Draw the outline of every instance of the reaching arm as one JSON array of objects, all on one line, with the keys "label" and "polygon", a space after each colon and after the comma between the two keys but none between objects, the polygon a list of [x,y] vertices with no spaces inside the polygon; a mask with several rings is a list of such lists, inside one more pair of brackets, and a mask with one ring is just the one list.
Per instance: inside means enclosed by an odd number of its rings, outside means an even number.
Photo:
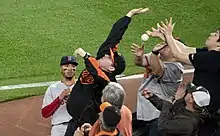
[{"label": "reaching arm", "polygon": [[146,53],[148,54],[145,54],[142,56],[141,57],[137,56],[134,55],[134,61],[135,65],[143,67],[148,67],[150,64],[150,59],[151,53]]},{"label": "reaching arm", "polygon": [[117,51],[118,45],[121,40],[131,21],[131,18],[135,15],[144,13],[150,10],[147,8],[144,9],[140,8],[138,9],[134,9],[128,12],[127,15],[119,19],[113,26],[107,38],[103,44],[100,47],[97,54],[97,57],[102,56],[104,52],[108,52],[110,47],[115,53]]},{"label": "reaching arm", "polygon": [[171,50],[175,58],[179,61],[184,63],[192,65],[191,64],[191,60],[190,62],[188,55],[189,57],[189,53],[182,52],[176,44],[176,43],[172,35],[170,36],[166,36],[167,43]]},{"label": "reaching arm", "polygon": [[164,68],[162,63],[158,56],[159,55],[151,54],[150,59],[150,64],[152,71],[153,74],[158,76],[161,77],[162,76],[164,72]]},{"label": "reaching arm", "polygon": [[[189,47],[182,43],[179,39],[180,38],[175,38],[174,40],[176,44],[176,46],[178,46],[181,52],[188,53],[196,53],[196,48],[193,47]],[[147,34],[153,37],[157,37],[161,39],[162,41],[166,42],[166,38],[163,33],[162,34],[159,28],[162,27],[158,24],[160,23],[157,23],[157,29],[156,29],[152,27],[152,31],[149,30],[145,32],[147,33]]]},{"label": "reaching arm", "polygon": [[76,49],[74,53],[75,55],[79,55],[84,58],[86,68],[91,75],[93,76],[94,80],[101,83],[106,84],[110,81],[106,74],[102,71],[97,60],[96,59],[92,57],[86,52],[81,48],[77,48],[79,49]]},{"label": "reaching arm", "polygon": [[138,45],[134,43],[133,44],[131,47],[131,51],[134,57],[134,61],[135,65],[143,67],[148,67],[150,63],[150,59],[151,53],[145,54],[144,53],[144,43],[142,43],[141,47]]},{"label": "reaching arm", "polygon": [[167,43],[171,50],[175,58],[179,61],[187,64],[191,64],[191,63],[188,57],[189,55],[189,53],[185,53],[181,51],[179,47],[177,45],[175,41],[175,40],[172,35],[173,29],[175,24],[172,24],[172,19],[171,17],[169,23],[167,19],[166,22],[166,23],[165,25],[162,21],[162,27],[159,27],[160,30],[165,36]]},{"label": "reaching arm", "polygon": [[144,56],[138,57],[140,56],[134,56],[134,62],[136,66],[142,66],[142,64]]},{"label": "reaching arm", "polygon": [[175,39],[176,46],[178,46],[181,52],[186,53],[196,53],[196,48],[193,47],[189,47],[187,46],[181,42]]},{"label": "reaching arm", "polygon": [[131,20],[131,18],[126,16],[125,16],[121,18],[113,25],[113,26],[106,40],[105,41],[100,47],[98,51],[97,56],[101,56],[99,55],[104,52],[109,50],[109,48],[112,48],[114,52],[115,51],[116,51],[118,47],[117,48],[118,44],[122,38],[122,37],[127,29],[129,24],[130,24]]},{"label": "reaching arm", "polygon": [[148,98],[147,99],[159,110],[161,110],[163,105],[163,101],[165,101],[159,98],[159,97],[154,94],[152,94],[154,95]]}]

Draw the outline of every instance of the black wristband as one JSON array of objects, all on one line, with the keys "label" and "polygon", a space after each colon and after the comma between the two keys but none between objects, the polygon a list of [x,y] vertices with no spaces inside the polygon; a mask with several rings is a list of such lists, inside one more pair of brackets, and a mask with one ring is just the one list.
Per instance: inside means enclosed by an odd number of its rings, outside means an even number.
[{"label": "black wristband", "polygon": [[152,52],[154,55],[158,55],[159,53],[159,51],[152,51]]},{"label": "black wristband", "polygon": [[90,56],[87,52],[83,58],[86,59],[89,57],[90,57]]}]

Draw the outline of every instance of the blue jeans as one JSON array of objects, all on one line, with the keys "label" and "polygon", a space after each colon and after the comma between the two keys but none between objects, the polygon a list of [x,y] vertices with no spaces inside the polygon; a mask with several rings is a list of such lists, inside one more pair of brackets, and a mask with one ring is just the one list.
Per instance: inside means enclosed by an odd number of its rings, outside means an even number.
[{"label": "blue jeans", "polygon": [[148,130],[149,132],[148,131],[148,136],[160,136],[158,128],[158,119],[154,119],[154,120],[149,122]]}]

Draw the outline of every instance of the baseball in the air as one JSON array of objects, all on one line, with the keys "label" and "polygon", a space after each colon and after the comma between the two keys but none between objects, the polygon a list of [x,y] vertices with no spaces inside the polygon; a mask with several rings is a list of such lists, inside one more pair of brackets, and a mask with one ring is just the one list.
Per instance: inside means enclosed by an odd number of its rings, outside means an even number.
[{"label": "baseball in the air", "polygon": [[149,38],[150,37],[146,34],[143,34],[141,37],[142,42],[143,41],[147,41]]}]

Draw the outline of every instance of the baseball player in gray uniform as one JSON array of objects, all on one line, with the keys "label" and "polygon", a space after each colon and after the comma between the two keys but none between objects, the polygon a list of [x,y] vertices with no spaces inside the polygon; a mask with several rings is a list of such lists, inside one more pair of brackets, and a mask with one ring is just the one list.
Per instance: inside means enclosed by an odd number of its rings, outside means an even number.
[{"label": "baseball player in gray uniform", "polygon": [[71,91],[75,83],[75,76],[76,68],[78,64],[75,57],[73,56],[63,56],[61,60],[60,65],[60,69],[62,76],[62,77],[61,81],[59,81],[49,86],[44,96],[42,108],[41,113],[42,111],[42,116],[45,118],[52,117],[51,124],[52,125],[51,132],[51,136],[64,136],[67,128],[68,123],[71,118],[71,117],[68,113],[66,107],[66,102]]}]

